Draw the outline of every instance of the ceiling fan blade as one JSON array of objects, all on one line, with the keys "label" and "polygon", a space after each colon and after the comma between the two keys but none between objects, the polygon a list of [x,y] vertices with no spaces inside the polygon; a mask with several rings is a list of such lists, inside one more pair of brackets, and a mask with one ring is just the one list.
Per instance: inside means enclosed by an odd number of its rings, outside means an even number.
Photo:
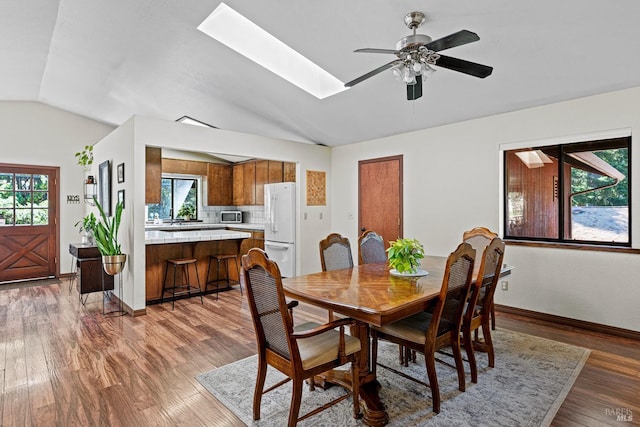
[{"label": "ceiling fan blade", "polygon": [[402,61],[396,59],[369,72],[349,82],[345,83],[345,87],[351,87],[361,82],[382,72],[394,66]]},{"label": "ceiling fan blade", "polygon": [[397,52],[396,50],[390,49],[367,48],[366,48],[361,48],[363,49],[358,49],[353,52],[362,53],[377,53],[392,54],[396,54]]},{"label": "ceiling fan blade", "polygon": [[480,78],[484,78],[492,74],[493,67],[488,66],[444,55],[441,54],[435,65],[446,68]]},{"label": "ceiling fan blade", "polygon": [[407,84],[406,86],[407,96],[407,100],[414,100],[420,98],[422,95],[422,80],[421,76],[417,76],[416,79],[416,83],[414,84]]},{"label": "ceiling fan blade", "polygon": [[455,33],[449,35],[445,37],[435,40],[425,45],[428,49],[436,52],[439,51],[474,42],[479,40],[479,36],[475,33],[467,30],[462,30]]}]

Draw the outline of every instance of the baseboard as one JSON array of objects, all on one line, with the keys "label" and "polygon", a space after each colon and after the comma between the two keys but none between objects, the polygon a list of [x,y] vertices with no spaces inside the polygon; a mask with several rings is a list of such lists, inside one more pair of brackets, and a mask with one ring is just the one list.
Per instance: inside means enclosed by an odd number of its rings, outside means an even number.
[{"label": "baseboard", "polygon": [[559,324],[612,335],[636,340],[640,340],[640,332],[596,323],[573,319],[565,317],[543,313],[524,309],[495,304],[495,310],[502,312]]}]

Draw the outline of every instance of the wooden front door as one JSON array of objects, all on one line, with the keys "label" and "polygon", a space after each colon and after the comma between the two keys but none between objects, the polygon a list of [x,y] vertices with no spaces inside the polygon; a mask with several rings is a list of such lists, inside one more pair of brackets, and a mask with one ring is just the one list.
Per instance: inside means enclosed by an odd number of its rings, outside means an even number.
[{"label": "wooden front door", "polygon": [[58,251],[56,219],[58,215],[58,194],[57,187],[59,168],[0,164],[0,282],[6,282],[57,276],[58,271],[57,264]]},{"label": "wooden front door", "polygon": [[402,166],[403,156],[394,156],[382,158],[359,161],[359,235],[365,230],[373,230],[382,236],[386,247],[390,246],[388,242],[403,236],[402,209]]}]

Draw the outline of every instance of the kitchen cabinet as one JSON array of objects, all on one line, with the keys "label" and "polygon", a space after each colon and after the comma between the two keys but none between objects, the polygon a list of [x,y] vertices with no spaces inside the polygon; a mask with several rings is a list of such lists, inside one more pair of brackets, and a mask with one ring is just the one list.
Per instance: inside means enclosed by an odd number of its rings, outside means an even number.
[{"label": "kitchen cabinet", "polygon": [[282,182],[296,182],[296,163],[288,162],[284,162],[283,165],[283,178]]},{"label": "kitchen cabinet", "polygon": [[264,231],[260,230],[256,230],[238,229],[231,227],[226,228],[232,231],[247,232],[251,232],[251,238],[244,239],[240,245],[239,254],[239,261],[243,255],[247,254],[250,249],[256,247],[264,250]]},{"label": "kitchen cabinet", "polygon": [[268,183],[269,177],[269,171],[270,161],[264,160],[256,160],[255,185],[255,205],[264,205],[264,194],[263,192],[264,184]]},{"label": "kitchen cabinet", "polygon": [[178,174],[193,175],[206,176],[209,163],[200,161],[186,160],[180,159],[162,158],[162,172],[169,174]]},{"label": "kitchen cabinet", "polygon": [[234,205],[233,192],[233,167],[229,165],[209,163],[207,169],[207,181],[208,185],[207,202],[208,206],[227,206]]},{"label": "kitchen cabinet", "polygon": [[234,164],[232,171],[232,198],[234,206],[239,206],[244,205],[244,164]]},{"label": "kitchen cabinet", "polygon": [[256,161],[248,162],[243,164],[244,169],[243,174],[243,182],[244,180],[243,191],[244,205],[255,205],[255,181]]},{"label": "kitchen cabinet", "polygon": [[146,162],[145,167],[145,203],[149,204],[152,203],[160,203],[161,199],[161,187],[162,165],[162,160],[161,158],[162,152],[161,148],[149,147],[145,147],[145,158]]}]

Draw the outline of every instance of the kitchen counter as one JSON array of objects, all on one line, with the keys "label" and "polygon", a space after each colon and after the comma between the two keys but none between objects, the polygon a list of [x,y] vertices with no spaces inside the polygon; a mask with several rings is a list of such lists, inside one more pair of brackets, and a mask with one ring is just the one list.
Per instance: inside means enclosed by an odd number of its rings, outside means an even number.
[{"label": "kitchen counter", "polygon": [[185,223],[180,222],[172,224],[145,224],[145,231],[156,231],[154,230],[164,231],[199,230],[223,230],[229,228],[247,230],[264,230],[264,224],[251,224],[247,223],[233,224],[208,223],[194,222]]},{"label": "kitchen counter", "polygon": [[[222,229],[179,230],[174,231],[166,231],[162,229],[145,230],[145,244],[149,245],[175,243],[196,242],[202,241],[223,240],[246,239],[251,237],[251,233],[247,232],[233,231]],[[170,229],[175,230],[175,228]]]}]

